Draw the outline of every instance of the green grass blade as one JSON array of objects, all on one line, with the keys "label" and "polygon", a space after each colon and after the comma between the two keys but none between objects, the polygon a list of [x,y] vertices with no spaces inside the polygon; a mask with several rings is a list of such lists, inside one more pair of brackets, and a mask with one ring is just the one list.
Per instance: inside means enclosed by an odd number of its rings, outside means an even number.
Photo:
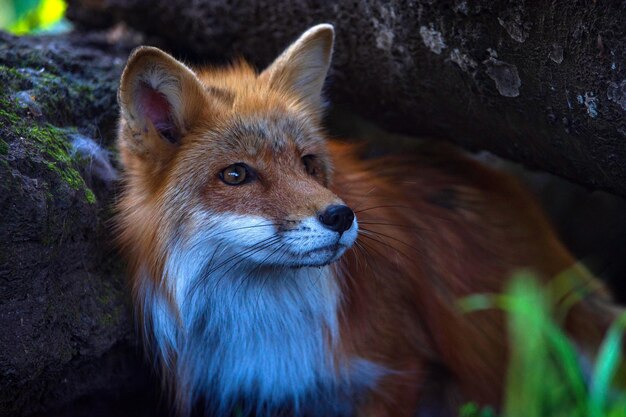
[{"label": "green grass blade", "polygon": [[612,380],[620,364],[620,360],[622,353],[622,338],[626,325],[626,313],[623,313],[610,327],[599,351],[594,369],[590,393],[590,415],[594,417],[598,416],[602,416],[606,406]]}]

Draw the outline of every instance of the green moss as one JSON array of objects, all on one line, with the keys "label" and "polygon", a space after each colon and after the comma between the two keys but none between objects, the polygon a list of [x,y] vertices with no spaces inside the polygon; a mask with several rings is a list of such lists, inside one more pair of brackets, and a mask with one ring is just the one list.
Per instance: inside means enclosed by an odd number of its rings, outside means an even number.
[{"label": "green moss", "polygon": [[[72,129],[60,129],[49,124],[41,126],[36,124],[17,113],[10,111],[17,107],[15,100],[0,95],[0,126],[9,126],[15,135],[23,137],[41,153],[46,158],[43,162],[48,169],[58,174],[61,179],[73,189],[78,190],[83,189],[86,201],[91,204],[96,204],[96,198],[92,190],[88,188],[79,172],[75,167],[76,163],[72,158],[70,146],[67,140],[67,134]],[[0,155],[6,155],[8,151],[8,143],[0,139]]]},{"label": "green moss", "polygon": [[80,189],[83,183],[82,177],[80,175],[75,169],[66,167],[62,167],[64,166],[58,162],[54,161],[45,161],[45,165],[52,171],[56,172],[71,188],[76,190]]},{"label": "green moss", "polygon": [[[3,87],[3,91],[0,91],[0,98],[6,100],[21,91],[27,91],[41,112],[49,122],[58,125],[72,125],[86,117],[96,117],[100,115],[96,112],[90,112],[98,101],[96,90],[101,87],[93,81],[78,78],[70,74],[57,74],[58,71],[48,69],[40,58],[30,66],[27,62],[20,62],[21,67],[17,69],[0,64],[0,83]],[[0,103],[0,107],[6,110],[17,106],[8,106]]]},{"label": "green moss", "polygon": [[0,118],[4,123],[15,124],[19,122],[19,116],[13,113],[10,113],[0,108]]},{"label": "green moss", "polygon": [[20,72],[20,71],[14,68],[3,65],[0,65],[0,73],[4,73],[8,77],[10,77],[14,79],[21,80],[26,79],[25,75],[21,73]]},{"label": "green moss", "polygon": [[95,204],[96,200],[94,193],[88,188],[79,172],[75,167],[75,162],[72,157],[70,147],[67,141],[67,131],[48,125],[43,126],[18,124],[14,128],[17,134],[29,140],[46,158],[44,162],[45,166],[50,170],[58,174],[61,179],[73,189],[78,190],[83,189],[85,194],[85,198],[88,203]]},{"label": "green moss", "polygon": [[61,162],[65,164],[71,164],[72,160],[68,144],[65,140],[65,131],[50,125],[43,126],[31,125],[29,126],[19,126],[16,130],[25,137],[33,140],[41,151],[52,158],[54,162]]},{"label": "green moss", "polygon": [[85,195],[87,202],[91,204],[95,204],[96,203],[96,199],[95,195],[91,189],[85,186]]},{"label": "green moss", "polygon": [[73,124],[77,119],[78,115],[84,116],[85,110],[92,108],[97,99],[95,92],[97,88],[91,82],[77,79],[69,75],[63,76],[52,73],[47,71],[31,73],[31,80],[33,84],[32,94],[40,108],[41,112],[56,123],[67,124]]},{"label": "green moss", "polygon": [[16,112],[11,110],[17,108],[17,105],[14,100],[2,95],[1,96],[2,92],[0,92],[0,122],[2,122],[0,126],[10,126],[14,125],[18,123],[22,120],[20,116]]},{"label": "green moss", "polygon": [[[8,153],[9,145],[15,141],[41,157],[30,160],[53,172],[72,189],[83,191],[85,200],[90,204],[95,204],[97,200],[93,192],[85,183],[78,169],[82,162],[73,158],[68,135],[72,130],[65,126],[80,126],[82,132],[94,130],[94,121],[100,121],[105,113],[114,107],[107,102],[114,96],[115,82],[97,79],[90,71],[86,76],[79,72],[65,71],[62,57],[57,57],[60,61],[56,63],[38,50],[27,49],[13,51],[9,60],[0,50],[0,129],[0,156]],[[26,91],[34,103],[21,103],[17,94]],[[0,158],[0,164],[7,164],[6,158]],[[33,117],[40,110],[41,116]],[[47,124],[41,124],[41,119],[46,120]],[[56,126],[64,126],[63,130]]]},{"label": "green moss", "polygon": [[29,81],[27,76],[18,70],[14,68],[8,67],[4,65],[0,65],[0,80],[4,85],[5,88],[18,88]]},{"label": "green moss", "polygon": [[74,94],[76,94],[82,100],[86,100],[92,102],[96,100],[95,93],[95,87],[86,83],[76,85],[72,90]]}]

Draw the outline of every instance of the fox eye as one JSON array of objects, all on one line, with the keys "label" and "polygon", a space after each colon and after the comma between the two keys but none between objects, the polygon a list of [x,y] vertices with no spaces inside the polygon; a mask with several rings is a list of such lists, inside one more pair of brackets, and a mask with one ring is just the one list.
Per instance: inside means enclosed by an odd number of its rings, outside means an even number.
[{"label": "fox eye", "polygon": [[246,165],[242,163],[237,163],[229,166],[221,171],[219,175],[220,179],[226,184],[231,185],[240,185],[245,183],[253,179],[253,174],[251,169]]},{"label": "fox eye", "polygon": [[317,177],[321,174],[320,169],[319,162],[315,155],[306,155],[302,157],[302,161],[305,167],[307,173],[312,176]]}]

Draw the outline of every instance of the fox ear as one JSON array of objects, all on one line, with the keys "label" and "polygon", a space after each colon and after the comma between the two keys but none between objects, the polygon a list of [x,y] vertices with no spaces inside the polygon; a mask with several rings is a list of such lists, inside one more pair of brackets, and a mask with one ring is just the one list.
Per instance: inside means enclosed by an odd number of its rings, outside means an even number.
[{"label": "fox ear", "polygon": [[322,89],[330,64],[334,40],[334,30],[331,24],[319,24],[307,30],[291,45],[262,73],[260,77],[267,77],[272,87],[296,92],[306,105],[315,111],[321,109],[322,97]]},{"label": "fox ear", "polygon": [[161,50],[153,47],[141,47],[133,51],[123,72],[118,93],[118,98],[122,115],[122,129],[130,130],[122,133],[122,138],[132,143],[125,144],[133,151],[141,155],[150,154],[154,157],[172,152],[174,146],[178,144],[194,122],[203,108],[204,95],[202,85],[195,75],[189,68]]}]

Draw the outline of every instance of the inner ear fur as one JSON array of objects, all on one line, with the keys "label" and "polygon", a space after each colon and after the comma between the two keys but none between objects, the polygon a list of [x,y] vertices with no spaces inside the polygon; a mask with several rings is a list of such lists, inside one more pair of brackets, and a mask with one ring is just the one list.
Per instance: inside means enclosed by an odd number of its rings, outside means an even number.
[{"label": "inner ear fur", "polygon": [[154,159],[162,159],[172,152],[199,117],[201,112],[205,107],[205,99],[202,85],[192,70],[166,53],[155,47],[138,47],[131,55],[123,72],[118,93],[118,100],[121,108],[122,124],[121,140],[131,141],[126,146],[136,154],[149,154]]}]

